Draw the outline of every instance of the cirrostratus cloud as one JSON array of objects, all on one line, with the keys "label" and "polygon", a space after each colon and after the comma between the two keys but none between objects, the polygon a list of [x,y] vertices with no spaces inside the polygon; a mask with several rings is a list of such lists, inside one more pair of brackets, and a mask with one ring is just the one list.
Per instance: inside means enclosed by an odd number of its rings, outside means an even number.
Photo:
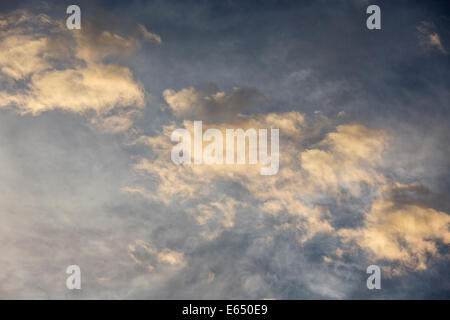
[{"label": "cirrostratus cloud", "polygon": [[[9,14],[0,16],[0,70],[2,74],[2,89],[0,93],[0,107],[13,107],[23,114],[37,115],[50,110],[62,110],[80,114],[89,114],[92,122],[108,132],[116,132],[126,130],[131,126],[133,117],[144,107],[145,91],[141,83],[135,80],[129,68],[113,63],[105,63],[105,58],[115,57],[133,52],[140,46],[140,40],[132,36],[124,36],[107,31],[98,29],[86,22],[81,30],[68,30],[62,21],[56,20],[44,14],[34,15],[26,11],[19,10]],[[161,41],[154,35],[154,39]]]},{"label": "cirrostratus cloud", "polygon": [[[207,240],[214,240],[223,232],[237,227],[236,222],[238,214],[242,217],[245,213],[256,212],[257,220],[251,220],[257,230],[270,221],[266,238],[271,239],[280,231],[295,235],[300,248],[317,236],[324,235],[334,238],[338,247],[335,253],[324,253],[324,260],[330,262],[341,259],[345,252],[354,252],[355,246],[363,251],[365,258],[380,263],[395,276],[406,270],[423,270],[435,258],[440,258],[438,243],[449,243],[449,216],[417,202],[414,206],[400,205],[393,199],[386,198],[386,190],[398,189],[400,184],[389,178],[386,168],[382,169],[383,161],[390,137],[386,132],[355,123],[344,123],[340,120],[318,116],[314,119],[308,119],[300,112],[268,113],[243,113],[258,93],[247,89],[235,89],[229,93],[219,92],[206,93],[193,88],[178,91],[166,90],[163,95],[175,118],[173,122],[163,127],[162,133],[155,136],[142,136],[136,142],[150,147],[154,157],[140,159],[135,165],[135,170],[156,179],[156,190],[151,190],[142,185],[126,186],[123,191],[140,195],[152,201],[179,206],[196,221],[202,231],[201,235]],[[214,128],[224,131],[228,128],[280,128],[280,168],[278,174],[271,176],[258,175],[258,165],[205,165],[185,164],[178,166],[169,161],[172,145],[170,134],[178,127],[182,127],[193,133],[193,120],[204,120],[203,129]],[[340,217],[345,212],[352,212],[347,220]],[[355,228],[354,219],[362,222]]]}]

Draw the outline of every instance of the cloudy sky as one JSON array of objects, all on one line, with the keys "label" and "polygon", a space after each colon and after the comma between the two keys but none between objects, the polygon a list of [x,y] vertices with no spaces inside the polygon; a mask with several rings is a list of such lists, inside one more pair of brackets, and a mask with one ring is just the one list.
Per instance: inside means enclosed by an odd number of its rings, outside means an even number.
[{"label": "cloudy sky", "polygon": [[[450,299],[449,252],[450,234],[449,86],[450,12],[447,1],[366,1],[362,0],[310,1],[77,1],[81,9],[81,30],[68,30],[66,23],[68,2],[8,1],[0,6],[0,299],[389,299]],[[175,165],[171,160],[171,132],[180,127],[191,131],[195,120],[203,120],[203,129],[279,128],[280,167],[277,175],[260,176],[258,165]],[[66,289],[66,267],[78,264],[82,275],[82,290]],[[367,30],[367,5],[378,4],[381,9],[381,30]],[[381,267],[381,290],[366,289],[367,267],[374,264]]]}]

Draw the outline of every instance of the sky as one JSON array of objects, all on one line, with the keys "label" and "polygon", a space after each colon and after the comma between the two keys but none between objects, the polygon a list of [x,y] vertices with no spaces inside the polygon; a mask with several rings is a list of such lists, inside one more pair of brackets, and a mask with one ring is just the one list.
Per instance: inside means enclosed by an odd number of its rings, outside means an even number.
[{"label": "sky", "polygon": [[[449,91],[450,11],[447,1],[367,1],[363,0],[307,1],[96,1],[77,1],[81,11],[81,30],[68,30],[66,7],[75,3],[63,1],[14,1],[0,4],[0,299],[450,299],[449,259],[450,229]],[[279,128],[279,171],[273,175],[260,175],[259,165],[176,164],[171,161],[171,133],[180,127],[193,133],[193,121],[203,121],[203,130]],[[368,30],[366,8],[373,3],[381,8],[381,30]],[[66,268],[72,264],[81,268],[81,290],[68,290]],[[381,268],[381,289],[369,290],[366,284],[370,264]]]}]

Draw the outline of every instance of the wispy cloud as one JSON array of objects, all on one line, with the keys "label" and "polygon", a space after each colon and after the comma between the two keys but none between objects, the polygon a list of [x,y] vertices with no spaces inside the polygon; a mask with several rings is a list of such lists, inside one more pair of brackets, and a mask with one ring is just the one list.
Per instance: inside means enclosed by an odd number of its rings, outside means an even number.
[{"label": "wispy cloud", "polygon": [[447,56],[448,52],[443,46],[439,34],[435,30],[435,25],[431,22],[426,21],[422,21],[417,27],[419,33],[419,37],[420,43],[423,47],[430,49],[436,49]]},{"label": "wispy cloud", "polygon": [[[223,131],[227,128],[253,128],[275,127],[280,129],[281,160],[280,173],[272,177],[260,177],[251,165],[242,167],[230,165],[199,166],[194,164],[178,166],[169,161],[171,148],[170,134],[176,126],[172,124],[165,126],[160,135],[140,137],[136,142],[150,147],[154,156],[150,159],[142,158],[135,166],[135,170],[144,172],[157,179],[157,189],[153,191],[147,190],[142,186],[129,186],[122,191],[140,194],[150,200],[168,205],[181,204],[203,229],[201,235],[206,239],[215,239],[224,231],[234,227],[237,212],[259,211],[263,215],[253,223],[263,223],[269,216],[273,221],[273,231],[278,230],[295,233],[300,247],[316,236],[326,234],[343,240],[340,252],[353,249],[347,244],[352,239],[379,263],[384,260],[401,264],[398,268],[389,269],[392,275],[399,275],[401,270],[425,269],[431,259],[424,259],[429,252],[438,256],[437,241],[448,242],[448,215],[426,207],[414,206],[399,208],[389,201],[380,199],[378,195],[384,190],[398,189],[399,183],[388,177],[383,166],[384,153],[389,143],[389,137],[386,132],[369,128],[359,123],[339,124],[339,117],[329,119],[323,116],[309,120],[299,112],[256,114],[243,115],[238,112],[248,106],[249,100],[240,100],[236,103],[228,103],[239,89],[235,89],[230,93],[218,92],[207,95],[193,88],[177,91],[165,90],[164,95],[169,107],[177,118],[189,119],[200,118],[215,119],[203,129],[213,127]],[[361,211],[364,227],[353,229],[340,228],[332,224],[339,209],[351,198],[364,199],[364,205],[372,208],[367,212]],[[245,200],[231,188],[222,188],[223,184],[239,186],[246,192]],[[193,131],[193,122],[185,119],[182,124],[188,131]],[[403,248],[401,242],[407,243],[407,247]],[[290,223],[283,222],[289,216]],[[418,230],[422,222],[426,226]]]}]

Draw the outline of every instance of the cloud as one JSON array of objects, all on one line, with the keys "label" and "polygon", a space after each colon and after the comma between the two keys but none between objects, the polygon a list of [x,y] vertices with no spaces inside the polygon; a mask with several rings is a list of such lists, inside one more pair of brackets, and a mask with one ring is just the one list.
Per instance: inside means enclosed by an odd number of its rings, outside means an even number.
[{"label": "cloud", "polygon": [[163,93],[164,99],[176,118],[183,119],[200,120],[212,122],[233,120],[246,108],[250,108],[252,104],[261,103],[264,98],[256,89],[248,88],[234,88],[230,93],[215,91],[216,87],[212,85],[206,90],[198,90],[192,87],[183,89],[177,92],[171,89],[166,89]]},{"label": "cloud", "polygon": [[[430,261],[440,256],[438,247],[439,243],[447,245],[450,243],[450,216],[446,213],[429,208],[414,202],[416,198],[414,194],[417,190],[417,185],[397,185],[384,188],[384,195],[373,203],[370,209],[365,215],[365,222],[363,227],[355,230],[344,229],[339,231],[341,236],[347,241],[355,241],[358,246],[369,251],[375,261],[387,261],[385,267],[391,275],[399,275],[408,270],[426,270]],[[411,204],[406,201],[397,201],[399,193],[403,194],[414,193],[407,196],[412,198]],[[388,262],[395,262],[394,266]]]},{"label": "cloud", "polygon": [[136,51],[141,45],[139,39],[129,36],[124,36],[110,31],[98,29],[96,26],[91,23],[85,23],[82,30],[73,31],[73,36],[77,44],[76,52],[75,54],[77,58],[87,62],[97,62],[101,63],[105,58],[113,56],[126,56]]},{"label": "cloud", "polygon": [[83,113],[90,110],[94,111],[98,114],[105,114],[116,107],[121,108],[135,105],[142,108],[144,104],[144,92],[141,86],[135,82],[129,69],[112,64],[106,65],[99,64],[84,68],[46,71],[33,74],[27,88],[19,93],[17,89],[15,94],[0,92],[0,104],[4,106],[12,104],[18,108],[21,113],[29,113],[37,115],[43,112],[58,109],[78,113]]},{"label": "cloud", "polygon": [[42,56],[47,47],[47,41],[45,38],[37,39],[33,39],[32,37],[24,36],[11,36],[4,39],[0,42],[0,63],[2,72],[16,80],[22,79],[35,72],[39,72],[50,68],[50,65]]},{"label": "cloud", "polygon": [[[111,4],[123,17],[153,22],[171,38],[157,50],[138,50],[147,39],[152,46],[160,41],[144,27],[127,27],[113,18],[109,27],[98,27],[106,20],[99,17],[92,26],[84,19],[82,32],[66,30],[63,20],[17,11],[0,16],[0,33],[0,79],[2,106],[0,119],[1,207],[1,298],[209,299],[302,298],[440,298],[448,296],[448,279],[442,276],[448,270],[448,160],[445,139],[449,129],[444,113],[435,113],[446,108],[446,73],[438,61],[417,64],[417,52],[408,41],[399,42],[402,32],[367,41],[359,22],[347,17],[354,15],[353,9],[341,5],[285,7],[267,5],[244,15],[229,9],[218,19],[206,5],[196,5],[193,16],[184,20],[187,6],[178,4],[130,6]],[[205,128],[280,128],[280,169],[277,175],[261,177],[258,165],[174,165],[170,159],[170,133],[177,128],[193,129],[193,120],[203,120]],[[65,266],[75,263],[81,266],[83,277],[82,292],[68,292],[65,286]],[[383,266],[382,291],[366,290],[366,268],[370,263]],[[397,8],[406,22],[417,18],[418,5]],[[307,29],[318,12],[332,18],[313,30]],[[193,88],[191,84],[209,81],[212,75],[222,88],[247,87],[222,90],[213,84]],[[436,40],[424,35],[425,48],[441,52]],[[162,109],[142,107],[153,99],[165,104]],[[106,133],[128,132],[124,135],[105,135],[85,128],[86,123]],[[85,101],[80,103],[68,85],[76,85]],[[139,79],[159,94],[150,98]],[[316,41],[325,31],[332,32],[328,42]],[[386,47],[400,49],[395,62]],[[441,44],[445,48],[444,34],[434,30]],[[344,29],[329,28],[345,20]],[[273,21],[276,29],[260,21]],[[121,90],[112,92],[106,83]]]},{"label": "cloud", "polygon": [[[302,166],[309,175],[310,182],[317,185],[324,191],[337,193],[343,184],[355,195],[359,195],[361,183],[365,183],[369,185],[377,185],[384,183],[385,179],[382,174],[378,173],[375,168],[376,164],[380,163],[382,152],[386,146],[387,135],[385,132],[370,129],[358,124],[352,124],[337,126],[336,132],[332,132],[327,135],[325,139],[320,142],[319,147],[302,152],[301,156]],[[320,147],[325,147],[325,150]]]},{"label": "cloud", "polygon": [[425,21],[422,21],[417,28],[417,29],[419,33],[419,37],[420,45],[424,47],[429,49],[433,48],[438,50],[445,55],[448,54],[447,50],[443,47],[439,34],[435,31],[435,27],[433,23]]},{"label": "cloud", "polygon": [[49,110],[61,110],[89,116],[92,124],[96,125],[105,132],[115,133],[128,130],[132,126],[133,120],[145,105],[145,90],[140,82],[135,80],[129,68],[104,60],[131,54],[140,47],[140,41],[132,36],[124,36],[105,30],[100,30],[87,21],[83,25],[83,30],[67,30],[60,22],[42,14],[37,16],[22,10],[1,17],[2,24],[0,28],[0,69],[4,75],[10,78],[0,93],[0,107],[12,107],[22,114],[38,115]]},{"label": "cloud", "polygon": [[[177,91],[164,90],[164,97],[176,118],[209,119],[202,129],[216,128],[223,132],[228,128],[280,128],[280,169],[277,175],[266,177],[260,177],[257,165],[205,165],[185,164],[179,167],[170,161],[171,142],[170,135],[178,126],[174,123],[164,126],[161,133],[154,136],[142,136],[134,142],[147,146],[152,150],[153,158],[141,158],[134,166],[135,170],[149,176],[154,183],[152,192],[141,185],[124,187],[123,191],[140,195],[151,201],[169,206],[180,205],[189,216],[193,217],[201,230],[200,235],[210,241],[218,238],[224,231],[233,229],[240,214],[254,211],[262,214],[254,223],[263,223],[267,218],[272,220],[272,232],[289,232],[295,234],[299,245],[304,246],[317,237],[324,236],[336,237],[336,241],[343,241],[342,247],[337,249],[337,261],[344,255],[343,250],[352,250],[348,243],[353,242],[373,257],[374,261],[387,260],[399,263],[399,267],[390,270],[394,276],[400,269],[421,270],[433,259],[425,257],[431,253],[435,259],[439,257],[438,248],[430,237],[448,241],[447,214],[428,208],[414,205],[398,208],[389,200],[379,199],[380,190],[398,190],[398,182],[387,177],[384,166],[384,153],[389,143],[389,136],[386,131],[373,129],[358,123],[339,124],[340,118],[337,114],[334,120],[321,115],[315,118],[308,118],[299,112],[249,113],[243,115],[239,110],[245,110],[250,100],[234,100],[234,95],[242,91],[236,88],[229,93],[219,91],[208,94],[193,88]],[[335,224],[336,215],[355,199],[370,207],[368,211],[360,211],[355,214],[362,216],[362,226],[350,229]],[[183,120],[180,126],[193,133],[193,120]],[[234,192],[235,187],[241,192]]]},{"label": "cloud", "polygon": [[[233,114],[234,122],[212,122],[205,124],[203,129],[216,128],[224,133],[227,128],[279,128],[282,133],[280,144],[286,148],[282,151],[281,166],[286,165],[286,168],[273,178],[261,179],[259,173],[259,165],[189,165],[177,166],[170,161],[170,153],[173,145],[170,139],[171,132],[177,127],[173,124],[164,126],[161,134],[153,137],[145,136],[140,137],[136,142],[150,147],[155,158],[151,159],[143,158],[133,167],[139,172],[144,172],[158,180],[156,192],[151,192],[140,186],[128,186],[123,191],[139,194],[149,199],[169,205],[180,202],[187,206],[187,213],[194,217],[198,224],[203,227],[202,235],[207,238],[216,238],[222,231],[234,227],[234,220],[237,210],[244,208],[248,209],[248,201],[242,201],[236,196],[216,189],[216,182],[221,181],[227,184],[240,185],[248,191],[255,209],[260,206],[269,211],[278,206],[284,210],[288,207],[293,215],[297,215],[309,223],[311,227],[307,233],[311,236],[317,232],[333,230],[327,221],[321,219],[323,212],[318,208],[310,209],[292,193],[293,189],[306,186],[306,182],[301,173],[287,167],[287,165],[296,163],[299,169],[299,154],[302,150],[300,142],[309,135],[308,131],[303,132],[302,127],[306,126],[304,116],[296,112],[241,115],[234,110],[247,106],[244,104],[237,107],[226,104],[214,107],[227,109],[225,111],[215,110],[214,116],[220,114],[222,119],[231,119],[222,116],[222,112]],[[177,96],[175,100],[189,101],[186,108],[180,107],[179,103],[169,99],[169,104],[176,110],[179,106],[187,117],[196,116],[198,111],[193,108],[194,104],[191,99],[185,97],[186,92],[190,97],[195,93],[197,101],[204,98],[193,89],[179,91],[183,97]],[[182,126],[192,132],[193,128],[193,121],[184,120]],[[231,94],[221,93],[215,94],[224,97],[234,95],[240,89],[234,89]],[[270,204],[274,198],[283,204]],[[297,138],[297,142],[292,141]]]},{"label": "cloud", "polygon": [[103,132],[108,133],[112,133],[112,134],[126,131],[131,128],[132,128],[133,124],[132,118],[139,116],[139,111],[131,110],[132,111],[118,112],[117,114],[110,116],[100,116],[92,117],[91,122],[94,126],[100,128]]},{"label": "cloud", "polygon": [[145,26],[141,24],[138,25],[140,31],[146,40],[150,40],[154,41],[159,44],[163,43],[162,42],[161,37],[155,33],[149,32]]},{"label": "cloud", "polygon": [[159,271],[167,267],[180,268],[184,267],[186,263],[183,253],[177,252],[166,248],[159,250],[153,247],[147,242],[143,240],[136,240],[133,244],[128,244],[128,253],[131,259],[138,265],[143,267],[149,271]]}]

